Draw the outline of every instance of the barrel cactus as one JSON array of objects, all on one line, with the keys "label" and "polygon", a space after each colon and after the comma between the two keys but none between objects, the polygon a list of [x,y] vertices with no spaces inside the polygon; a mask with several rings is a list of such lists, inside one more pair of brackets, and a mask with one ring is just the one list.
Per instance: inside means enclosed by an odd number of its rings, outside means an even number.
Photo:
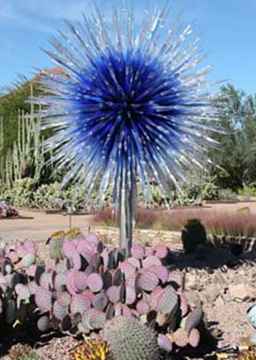
[{"label": "barrel cactus", "polygon": [[186,254],[190,254],[195,252],[198,247],[199,246],[203,246],[207,244],[207,236],[205,228],[203,224],[197,219],[189,219],[185,225],[182,231],[182,241],[184,250]]},{"label": "barrel cactus", "polygon": [[151,328],[141,323],[138,319],[120,316],[114,318],[106,323],[103,333],[103,337],[107,342],[110,348],[110,353],[113,360],[160,360],[160,351],[156,334]]}]

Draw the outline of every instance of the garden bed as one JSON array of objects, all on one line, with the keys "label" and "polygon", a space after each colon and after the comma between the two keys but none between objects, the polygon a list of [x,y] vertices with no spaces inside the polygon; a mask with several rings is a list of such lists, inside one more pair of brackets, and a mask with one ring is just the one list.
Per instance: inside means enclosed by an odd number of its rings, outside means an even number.
[{"label": "garden bed", "polygon": [[[192,255],[184,255],[177,237],[177,241],[171,241],[169,246],[173,255],[172,262],[170,263],[173,273],[173,279],[178,282],[182,280],[183,275],[185,272],[185,291],[189,301],[195,304],[202,301],[205,314],[205,321],[209,331],[207,343],[199,348],[197,352],[193,351],[192,359],[206,359],[214,353],[228,347],[235,348],[241,344],[241,338],[250,336],[252,330],[247,321],[246,314],[247,309],[253,304],[256,298],[255,277],[254,264],[255,258],[249,258],[245,254],[238,257],[234,256],[228,249],[209,249],[203,252]],[[70,360],[69,350],[79,343],[79,340],[74,339],[69,336],[43,337],[35,343],[32,344],[35,348],[38,355],[44,360],[48,359],[57,360]],[[108,243],[113,243],[118,235],[116,229],[107,229],[102,228],[99,232],[100,236]],[[38,243],[40,257],[45,260],[49,259],[49,253],[44,241]],[[151,236],[152,242],[165,242],[167,239],[162,237],[160,232],[157,239],[154,231],[152,234],[148,234],[148,240]],[[184,353],[185,359],[190,359],[189,353]],[[6,353],[3,357],[4,360],[10,360]],[[146,234],[141,231],[141,235]],[[181,354],[179,359],[182,359]]]},{"label": "garden bed", "polygon": [[[175,232],[146,229],[136,229],[134,235],[135,241],[143,244],[155,246],[161,242],[169,246],[172,255],[170,265],[175,280],[180,281],[185,272],[185,288],[187,296],[190,302],[195,303],[202,302],[205,315],[205,321],[210,332],[211,346],[204,345],[199,347],[199,351],[194,351],[184,355],[188,359],[205,359],[213,353],[225,346],[236,348],[241,342],[241,338],[248,336],[253,332],[247,321],[246,311],[256,301],[255,274],[255,253],[249,251],[235,255],[228,245],[235,242],[246,243],[249,239],[245,237],[239,237],[227,235],[216,235],[214,240],[217,248],[210,248],[202,249],[193,255],[184,255],[182,248],[179,231]],[[49,234],[50,223],[52,225],[52,232],[58,230],[61,223],[61,228],[67,228],[63,215],[48,215],[37,212],[33,213],[29,212],[24,215],[33,215],[34,220],[28,220],[26,238],[33,238],[37,231],[41,231],[43,225],[42,241],[38,240],[40,257],[47,261],[49,257],[49,250],[44,244]],[[42,339],[33,344],[42,359],[69,360],[68,350],[77,344],[78,340],[66,336],[54,337],[48,341]],[[91,225],[91,229],[97,233],[99,237],[106,244],[116,245],[119,236],[117,227],[99,226]],[[255,222],[255,216],[242,215],[233,210],[233,212],[219,217],[216,221],[220,218],[225,218],[225,224],[230,226],[236,223],[236,230],[239,224],[251,224],[245,222],[243,216],[247,216],[248,221]],[[20,225],[14,221],[8,224],[14,224],[11,228],[3,219],[0,232],[2,239]],[[85,233],[87,233],[92,217],[74,217],[75,225],[83,224]],[[201,214],[200,210],[191,212],[186,209],[182,212],[182,219],[188,211],[189,218],[193,214]],[[15,238],[20,238],[21,232],[17,230]],[[204,214],[208,214],[209,209],[202,209]],[[235,213],[235,221],[231,218]],[[225,247],[220,249],[224,241]],[[6,353],[4,359],[9,360]],[[157,212],[163,215],[164,211]],[[243,221],[238,220],[242,216]],[[250,241],[254,241],[253,236]]]}]

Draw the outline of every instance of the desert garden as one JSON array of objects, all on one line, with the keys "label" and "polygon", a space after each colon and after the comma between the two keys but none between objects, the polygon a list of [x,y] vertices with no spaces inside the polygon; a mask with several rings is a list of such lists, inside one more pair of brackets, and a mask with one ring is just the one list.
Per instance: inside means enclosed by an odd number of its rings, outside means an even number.
[{"label": "desert garden", "polygon": [[[6,360],[85,360],[252,359],[256,358],[256,124],[256,95],[248,95],[229,84],[220,87],[216,94],[207,93],[204,84],[207,73],[199,68],[200,58],[193,41],[190,27],[185,27],[179,36],[173,31],[156,46],[157,32],[165,25],[166,9],[157,12],[142,28],[137,39],[129,10],[113,12],[113,25],[116,35],[112,41],[109,25],[99,9],[95,8],[94,18],[85,16],[81,24],[67,23],[67,34],[59,33],[47,55],[59,66],[41,72],[5,92],[0,98],[0,357]],[[184,57],[184,47],[191,56]]]}]

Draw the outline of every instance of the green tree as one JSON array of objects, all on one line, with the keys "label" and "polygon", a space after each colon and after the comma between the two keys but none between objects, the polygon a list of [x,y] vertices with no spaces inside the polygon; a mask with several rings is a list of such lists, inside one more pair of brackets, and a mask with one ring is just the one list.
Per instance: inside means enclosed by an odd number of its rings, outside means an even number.
[{"label": "green tree", "polygon": [[216,100],[216,103],[219,110],[219,121],[226,134],[216,134],[215,137],[220,144],[220,148],[216,150],[211,151],[210,156],[218,167],[212,171],[217,177],[217,184],[223,188],[230,188],[235,190],[256,181],[256,149],[255,145],[256,139],[256,98],[252,96],[248,96],[243,92],[238,90],[231,85],[228,85],[221,88],[220,94]]},{"label": "green tree", "polygon": [[12,147],[13,143],[17,138],[18,125],[17,127],[18,112],[24,110],[24,112],[30,112],[30,104],[27,102],[31,94],[31,86],[33,86],[33,91],[38,94],[38,87],[35,82],[24,79],[19,85],[14,88],[10,90],[5,92],[5,94],[0,97],[0,115],[4,120],[4,152],[7,152],[10,147]]}]

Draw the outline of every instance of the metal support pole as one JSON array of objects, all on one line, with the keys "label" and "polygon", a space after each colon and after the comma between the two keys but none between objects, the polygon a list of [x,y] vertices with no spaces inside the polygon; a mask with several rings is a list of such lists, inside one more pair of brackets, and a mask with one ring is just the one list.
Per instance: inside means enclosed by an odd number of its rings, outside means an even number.
[{"label": "metal support pole", "polygon": [[131,255],[132,239],[135,215],[136,197],[136,183],[137,182],[133,181],[132,186],[128,188],[128,187],[123,184],[122,188],[120,192],[119,206],[120,236],[120,244],[119,242],[120,249],[124,250],[127,257]]}]

